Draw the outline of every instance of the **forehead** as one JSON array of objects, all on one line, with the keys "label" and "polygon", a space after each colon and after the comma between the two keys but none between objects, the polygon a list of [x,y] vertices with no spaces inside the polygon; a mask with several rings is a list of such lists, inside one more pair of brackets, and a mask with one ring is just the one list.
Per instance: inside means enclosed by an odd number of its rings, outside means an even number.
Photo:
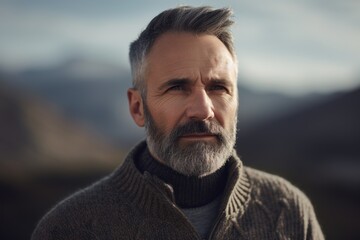
[{"label": "forehead", "polygon": [[204,78],[223,78],[236,79],[236,65],[231,54],[225,46],[216,36],[203,34],[201,35],[196,35],[191,33],[179,32],[168,32],[159,37],[155,42],[146,58],[147,63],[146,78],[148,80],[153,80],[154,78],[158,81],[165,80],[169,78],[178,77],[194,78],[201,75]]}]

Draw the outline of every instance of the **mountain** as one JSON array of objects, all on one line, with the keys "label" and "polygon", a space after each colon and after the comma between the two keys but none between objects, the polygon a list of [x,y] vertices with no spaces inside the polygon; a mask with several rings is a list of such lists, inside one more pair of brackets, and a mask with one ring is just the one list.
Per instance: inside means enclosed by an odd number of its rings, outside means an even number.
[{"label": "mountain", "polygon": [[273,92],[257,91],[252,90],[241,85],[238,90],[239,92],[239,114],[238,119],[239,121],[238,126],[240,130],[248,130],[256,128],[266,122],[276,119],[278,119],[291,113],[297,112],[310,105],[324,101],[338,94],[330,94],[326,95],[320,94],[309,94],[302,96],[297,96],[299,97],[285,95]]},{"label": "mountain", "polygon": [[[6,77],[7,82],[13,86],[32,93],[57,106],[60,111],[69,118],[82,122],[110,139],[116,144],[126,147],[131,147],[138,141],[144,137],[143,129],[138,128],[133,122],[128,111],[128,107],[126,91],[131,85],[131,75],[129,69],[111,63],[95,60],[74,57],[58,65],[45,68],[34,68],[15,73]],[[239,129],[245,129],[252,128],[264,122],[318,101],[321,101],[327,97],[320,95],[306,96],[301,98],[291,97],[275,93],[263,92],[257,92],[240,85],[239,90],[239,99],[240,103],[239,114]]]},{"label": "mountain", "polygon": [[132,121],[128,112],[128,108],[126,91],[131,85],[131,79],[129,70],[101,61],[95,62],[91,60],[74,58],[67,61],[57,66],[44,68],[35,68],[11,74],[6,74],[5,81],[13,87],[35,95],[56,106],[67,117],[82,123],[93,129],[116,144],[125,147],[129,147],[143,137],[143,131],[136,126]]},{"label": "mountain", "polygon": [[[238,149],[245,161],[248,161],[255,165],[261,165],[274,168],[286,168],[296,172],[311,165],[314,176],[318,176],[319,173],[318,168],[322,168],[321,173],[327,174],[326,171],[333,171],[334,164],[341,163],[343,169],[347,163],[349,168],[349,174],[351,174],[355,163],[360,171],[358,162],[360,158],[360,148],[357,146],[360,141],[360,113],[358,104],[360,101],[360,88],[352,91],[336,95],[326,101],[319,102],[299,111],[265,123],[252,130],[239,131]],[[360,183],[360,175],[357,175],[356,180]],[[323,169],[325,164],[328,170]],[[308,175],[311,171],[307,170]]]},{"label": "mountain", "polygon": [[73,171],[77,168],[108,168],[119,164],[123,152],[113,147],[90,130],[78,123],[71,122],[56,111],[56,108],[42,102],[38,99],[24,94],[4,85],[0,83],[0,143],[1,175],[10,174],[5,167],[16,166],[19,171],[22,165],[28,171],[36,168],[71,169]]}]

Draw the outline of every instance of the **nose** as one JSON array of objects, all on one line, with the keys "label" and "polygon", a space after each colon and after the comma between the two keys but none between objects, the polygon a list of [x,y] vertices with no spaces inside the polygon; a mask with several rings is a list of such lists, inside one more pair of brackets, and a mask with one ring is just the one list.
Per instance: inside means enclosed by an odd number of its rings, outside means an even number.
[{"label": "nose", "polygon": [[214,118],[213,104],[211,99],[208,94],[204,89],[200,89],[193,91],[189,100],[186,112],[187,117],[191,119],[203,121],[204,120],[208,120]]}]

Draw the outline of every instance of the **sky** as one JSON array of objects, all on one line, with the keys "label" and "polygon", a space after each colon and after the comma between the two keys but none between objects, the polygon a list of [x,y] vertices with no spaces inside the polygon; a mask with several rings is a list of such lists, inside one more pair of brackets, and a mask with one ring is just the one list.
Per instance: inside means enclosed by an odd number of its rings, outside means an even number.
[{"label": "sky", "polygon": [[243,85],[259,90],[274,91],[292,95],[298,95],[317,92],[324,93],[342,90],[347,90],[360,86],[360,0],[261,0],[207,1],[193,0],[189,1],[165,0],[139,1],[97,0],[0,0],[0,68],[9,71],[17,71],[33,67],[55,65],[75,56],[99,59],[129,68],[128,59],[128,46],[152,18],[163,10],[180,5],[190,5],[194,6],[207,5],[215,7],[232,7],[235,24],[232,29],[235,39],[235,46],[239,61],[239,82]]}]

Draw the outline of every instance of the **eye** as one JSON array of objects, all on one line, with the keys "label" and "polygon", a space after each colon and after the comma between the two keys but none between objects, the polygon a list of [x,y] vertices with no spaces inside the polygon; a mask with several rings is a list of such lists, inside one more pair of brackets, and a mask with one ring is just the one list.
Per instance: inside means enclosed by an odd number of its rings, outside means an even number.
[{"label": "eye", "polygon": [[169,91],[179,91],[184,90],[184,86],[180,85],[175,85],[170,87],[166,90]]},{"label": "eye", "polygon": [[189,90],[187,86],[182,84],[177,84],[179,85],[174,85],[170,86],[166,89],[166,93],[181,93],[188,92]]},{"label": "eye", "polygon": [[211,85],[213,86],[209,86],[208,90],[211,91],[217,91],[222,92],[220,91],[228,92],[228,90],[226,86],[222,85]]}]

